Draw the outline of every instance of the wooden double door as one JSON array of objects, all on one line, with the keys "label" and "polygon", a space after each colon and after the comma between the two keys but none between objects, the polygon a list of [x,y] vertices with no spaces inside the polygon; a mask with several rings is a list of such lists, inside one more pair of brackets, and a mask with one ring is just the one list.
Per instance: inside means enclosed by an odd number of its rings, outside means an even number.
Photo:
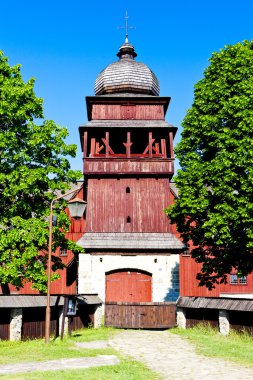
[{"label": "wooden double door", "polygon": [[106,302],[152,302],[152,275],[146,272],[132,269],[127,270],[123,270],[110,272],[106,274]]}]

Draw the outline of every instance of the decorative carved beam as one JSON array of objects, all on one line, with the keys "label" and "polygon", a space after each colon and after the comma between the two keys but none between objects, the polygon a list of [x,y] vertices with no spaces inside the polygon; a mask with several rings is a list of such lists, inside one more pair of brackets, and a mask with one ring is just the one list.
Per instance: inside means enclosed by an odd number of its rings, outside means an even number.
[{"label": "decorative carved beam", "polygon": [[106,156],[108,159],[109,155],[110,154],[114,154],[114,152],[109,145],[109,132],[106,132],[105,135],[106,135],[105,138],[102,138],[102,142],[104,143],[106,151]]},{"label": "decorative carved beam", "polygon": [[130,158],[131,156],[131,147],[133,143],[131,141],[131,132],[127,132],[127,142],[125,143],[123,142],[124,147],[125,145],[126,151],[127,158]]},{"label": "decorative carved beam", "polygon": [[96,153],[97,154],[101,153],[100,152],[104,147],[104,145],[101,145],[101,147],[98,141],[96,144],[95,154]]}]

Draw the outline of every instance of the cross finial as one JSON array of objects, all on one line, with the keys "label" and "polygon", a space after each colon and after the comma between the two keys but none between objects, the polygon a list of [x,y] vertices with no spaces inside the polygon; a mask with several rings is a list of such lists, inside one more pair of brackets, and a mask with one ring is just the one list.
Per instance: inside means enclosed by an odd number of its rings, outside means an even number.
[{"label": "cross finial", "polygon": [[129,42],[128,37],[128,33],[129,29],[135,29],[135,27],[131,26],[128,25],[128,21],[129,17],[127,12],[126,10],[125,21],[125,26],[123,27],[118,27],[121,29],[125,29],[126,31],[125,39],[125,43],[128,43]]}]

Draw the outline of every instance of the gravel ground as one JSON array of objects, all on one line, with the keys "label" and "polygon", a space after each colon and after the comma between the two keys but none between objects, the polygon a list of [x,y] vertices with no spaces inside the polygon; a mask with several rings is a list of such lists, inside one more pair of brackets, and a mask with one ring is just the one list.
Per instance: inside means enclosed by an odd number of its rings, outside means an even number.
[{"label": "gravel ground", "polygon": [[[253,380],[253,369],[247,368],[221,359],[209,358],[196,354],[194,347],[192,344],[178,336],[165,331],[141,330],[123,330],[116,334],[113,338],[108,341],[101,341],[82,343],[76,343],[76,346],[93,349],[96,348],[105,348],[110,346],[122,354],[129,356],[147,365],[153,371],[159,374],[163,379],[170,380],[236,380],[240,379],[247,380]],[[0,375],[20,373],[36,371],[42,371],[77,368],[87,368],[96,366],[111,365],[115,365],[119,363],[119,359],[113,355],[99,355],[95,357],[52,360],[44,362],[22,363],[16,364],[0,365]]]},{"label": "gravel ground", "polygon": [[121,353],[131,356],[136,360],[144,363],[152,370],[162,375],[162,379],[175,380],[230,380],[238,379],[249,380],[253,380],[253,369],[247,368],[221,359],[209,358],[196,354],[192,344],[178,336],[167,331],[129,330],[125,330],[114,336],[109,342],[110,345]]}]

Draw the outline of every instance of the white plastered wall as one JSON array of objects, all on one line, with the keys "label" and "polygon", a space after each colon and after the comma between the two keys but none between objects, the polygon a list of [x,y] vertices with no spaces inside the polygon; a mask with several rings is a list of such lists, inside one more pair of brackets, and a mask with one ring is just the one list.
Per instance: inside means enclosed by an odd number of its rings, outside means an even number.
[{"label": "white plastered wall", "polygon": [[164,256],[148,255],[125,256],[115,255],[101,255],[79,254],[79,280],[78,293],[97,293],[100,298],[105,302],[105,279],[106,273],[113,270],[132,269],[147,271],[152,274],[152,302],[176,301],[179,294],[179,282],[178,278],[179,258],[178,254]]}]

